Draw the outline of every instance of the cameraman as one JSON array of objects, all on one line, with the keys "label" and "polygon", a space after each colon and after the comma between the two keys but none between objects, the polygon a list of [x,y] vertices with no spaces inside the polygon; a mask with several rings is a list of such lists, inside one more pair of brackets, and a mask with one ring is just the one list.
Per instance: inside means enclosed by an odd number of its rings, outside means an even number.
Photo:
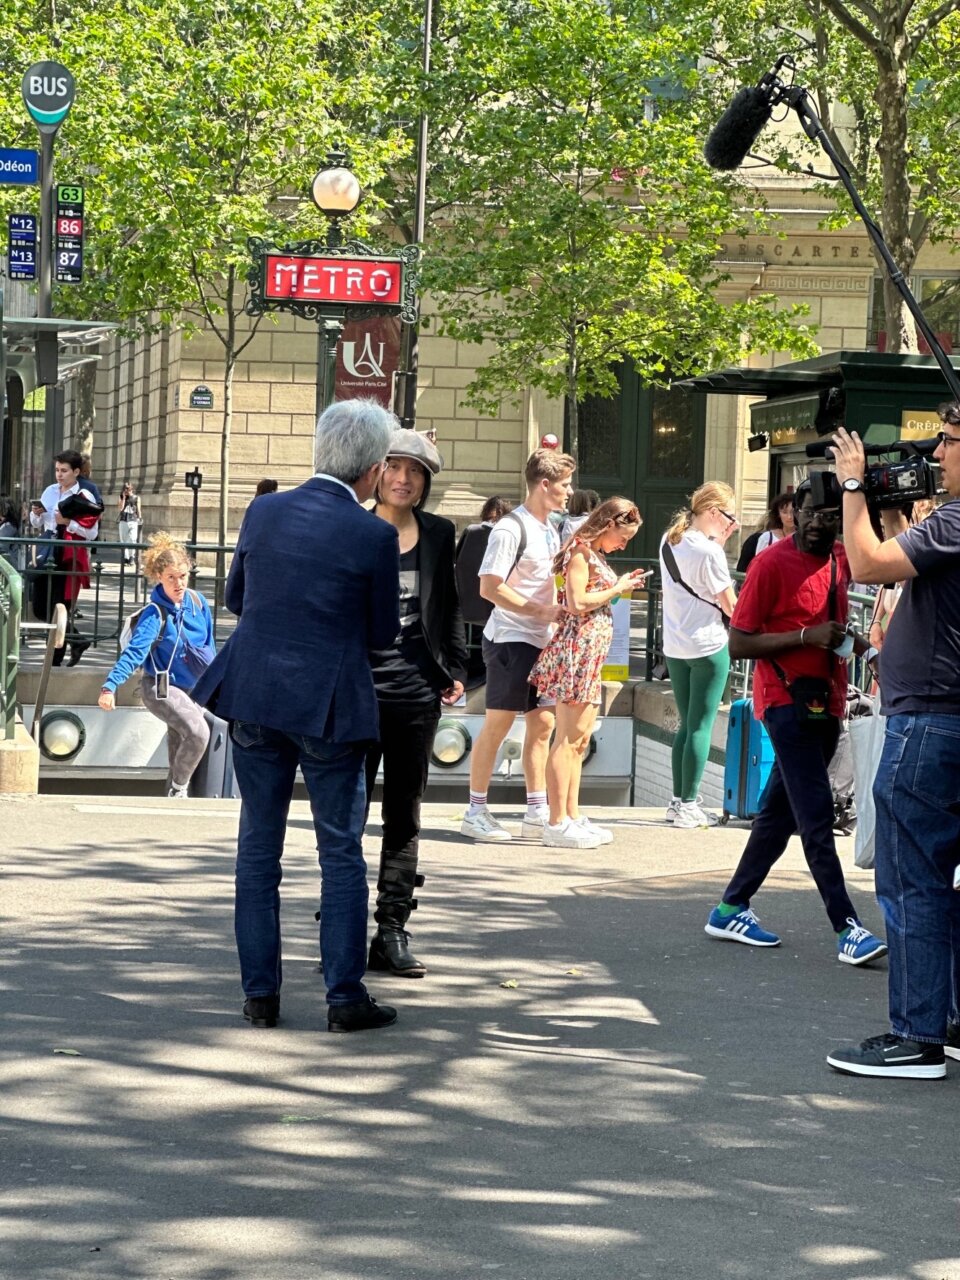
[{"label": "cameraman", "polygon": [[[960,896],[951,887],[960,848],[960,502],[950,500],[921,523],[881,544],[872,528],[864,490],[865,456],[860,438],[841,429],[834,436],[837,477],[843,489],[844,543],[855,578],[868,583],[904,581],[904,590],[890,624],[880,658],[881,712],[887,719],[883,751],[874,786],[876,813],[876,890],[886,920],[889,949],[889,1009],[892,1032],[869,1038],[857,1047],[834,1050],[826,1059],[834,1069],[849,1074],[903,1078],[941,1078],[946,1074],[944,1044],[951,1057],[960,1058],[955,942],[960,947]],[[939,408],[943,427],[934,457],[940,464],[943,483],[952,500],[960,495],[960,403],[949,403]]]}]

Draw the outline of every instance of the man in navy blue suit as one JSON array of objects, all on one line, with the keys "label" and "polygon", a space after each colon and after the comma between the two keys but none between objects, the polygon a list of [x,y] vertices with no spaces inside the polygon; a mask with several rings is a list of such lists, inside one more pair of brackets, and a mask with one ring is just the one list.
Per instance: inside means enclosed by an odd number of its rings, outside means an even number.
[{"label": "man in navy blue suit", "polygon": [[363,984],[367,919],[367,882],[361,844],[365,810],[364,762],[367,745],[378,738],[378,711],[368,652],[391,644],[399,631],[399,556],[396,530],[359,505],[373,495],[396,423],[394,416],[373,401],[350,400],[332,404],[318,419],[314,476],[295,490],[262,496],[247,509],[226,587],[226,605],[241,621],[195,688],[193,698],[231,722],[234,764],[242,800],[236,870],[235,927],[245,999],[243,1016],[255,1026],[275,1027],[279,1016],[281,977],[280,902],[281,861],[288,813],[298,764],[309,794],[317,837],[321,874],[320,948],[327,993],[329,1031],[354,1031],[384,1026],[396,1020],[396,1010],[375,1004]]}]

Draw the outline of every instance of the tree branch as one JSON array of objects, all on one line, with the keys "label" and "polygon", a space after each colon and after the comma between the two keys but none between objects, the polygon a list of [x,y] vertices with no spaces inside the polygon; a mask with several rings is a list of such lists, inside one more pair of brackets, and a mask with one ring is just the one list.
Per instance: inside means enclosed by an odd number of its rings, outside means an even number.
[{"label": "tree branch", "polygon": [[[835,17],[839,23],[843,26],[859,41],[866,47],[876,54],[887,54],[888,51],[883,43],[868,27],[852,14],[840,0],[822,0],[823,7]],[[871,5],[857,4],[861,11],[870,10],[875,16],[879,27],[879,16]],[[952,5],[956,0],[948,0]]]},{"label": "tree branch", "polygon": [[960,0],[942,0],[942,3],[920,22],[907,42],[904,55],[907,60],[913,57],[916,51],[927,35],[937,27],[948,17],[960,8]]}]

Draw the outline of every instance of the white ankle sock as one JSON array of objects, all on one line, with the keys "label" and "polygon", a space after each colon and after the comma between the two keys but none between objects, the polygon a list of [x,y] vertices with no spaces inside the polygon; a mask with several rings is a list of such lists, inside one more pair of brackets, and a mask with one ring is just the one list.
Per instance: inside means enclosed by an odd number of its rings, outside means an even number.
[{"label": "white ankle sock", "polygon": [[487,792],[474,792],[471,790],[469,794],[469,801],[468,816],[474,816],[478,813],[487,808]]}]

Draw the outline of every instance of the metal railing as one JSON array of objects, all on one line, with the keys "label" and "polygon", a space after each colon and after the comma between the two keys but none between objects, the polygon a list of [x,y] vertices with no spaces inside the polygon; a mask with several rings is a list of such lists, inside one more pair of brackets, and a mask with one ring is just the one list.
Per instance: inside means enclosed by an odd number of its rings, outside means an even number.
[{"label": "metal railing", "polygon": [[22,605],[22,586],[19,572],[0,555],[0,740],[11,741],[15,735],[17,703],[17,675],[19,662],[21,609]]},{"label": "metal railing", "polygon": [[[664,660],[662,649],[662,585],[652,578],[645,591],[634,595],[631,606],[631,675],[649,682],[655,678],[654,673]],[[875,595],[850,591],[848,620],[866,639],[875,603]],[[726,699],[745,697],[748,691],[750,665],[745,659],[731,660]],[[872,673],[860,657],[853,657],[849,663],[849,681],[863,691],[872,683]],[[657,567],[657,562],[636,560],[628,562],[629,567]],[[735,572],[731,575],[738,586],[743,582],[745,575]],[[617,559],[618,567],[624,561]]]},{"label": "metal railing", "polygon": [[[2,562],[18,581],[24,615],[29,604],[35,617],[42,622],[52,619],[55,606],[67,594],[77,597],[68,638],[71,643],[86,641],[95,646],[110,646],[115,654],[119,654],[119,638],[126,618],[149,598],[150,588],[140,569],[140,555],[149,548],[149,543],[124,543],[100,540],[91,543],[57,542],[56,547],[84,547],[90,554],[90,571],[82,571],[73,566],[54,563],[52,557],[44,567],[35,567],[36,554],[50,549],[50,538],[31,536],[4,540]],[[199,562],[190,585],[205,595],[211,607],[218,646],[232,630],[235,620],[222,603],[231,546],[200,543],[186,545],[191,557]],[[90,586],[68,592],[68,580],[89,577]],[[134,563],[126,564],[125,556],[133,554]],[[25,567],[18,571],[12,564],[20,561]]]}]

